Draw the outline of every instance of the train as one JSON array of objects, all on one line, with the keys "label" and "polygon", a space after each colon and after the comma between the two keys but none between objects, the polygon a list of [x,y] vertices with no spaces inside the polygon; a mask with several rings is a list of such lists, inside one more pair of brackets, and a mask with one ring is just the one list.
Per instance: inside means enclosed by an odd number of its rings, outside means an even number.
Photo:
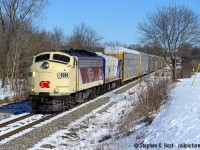
[{"label": "train", "polygon": [[118,46],[106,46],[104,49],[104,53],[90,51],[88,50],[73,49],[67,50],[52,50],[43,52],[36,55],[33,58],[32,64],[28,70],[28,99],[30,102],[31,108],[36,111],[51,111],[53,112],[58,111],[62,111],[70,108],[74,106],[74,104],[79,103],[111,90],[124,84],[129,81],[133,80],[149,73],[157,70],[165,66],[165,61],[163,57],[156,56],[130,49]]}]

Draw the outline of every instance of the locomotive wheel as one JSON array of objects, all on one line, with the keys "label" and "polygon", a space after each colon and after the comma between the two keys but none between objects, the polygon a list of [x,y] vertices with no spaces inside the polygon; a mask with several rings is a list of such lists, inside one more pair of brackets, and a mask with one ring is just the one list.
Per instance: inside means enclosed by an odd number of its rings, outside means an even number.
[{"label": "locomotive wheel", "polygon": [[97,93],[96,88],[93,88],[91,91],[90,96],[89,94],[89,99],[93,99],[93,98],[97,97],[96,91]]},{"label": "locomotive wheel", "polygon": [[66,110],[67,110],[74,107],[75,106],[75,102],[69,101],[68,100],[65,104],[65,106]]},{"label": "locomotive wheel", "polygon": [[69,102],[69,107],[72,108],[75,106],[75,102]]},{"label": "locomotive wheel", "polygon": [[36,103],[32,100],[30,100],[30,104],[32,109],[36,109]]},{"label": "locomotive wheel", "polygon": [[67,110],[74,107],[75,105],[75,95],[70,95],[72,96],[67,97],[67,99],[64,103],[64,106],[66,110]]}]

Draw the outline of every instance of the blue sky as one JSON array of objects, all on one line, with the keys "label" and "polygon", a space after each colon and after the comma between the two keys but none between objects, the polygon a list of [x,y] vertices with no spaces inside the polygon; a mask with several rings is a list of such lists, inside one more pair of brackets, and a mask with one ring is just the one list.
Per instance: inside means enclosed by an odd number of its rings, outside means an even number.
[{"label": "blue sky", "polygon": [[131,44],[137,44],[141,35],[138,32],[137,25],[143,21],[148,13],[154,13],[157,7],[164,6],[170,4],[183,4],[187,6],[192,9],[200,15],[200,0],[49,0],[49,5],[45,8],[44,13],[44,19],[41,24],[42,27],[51,32],[54,27],[61,28],[66,35],[70,35],[74,27],[74,26],[79,24],[84,23],[89,26],[93,29],[103,38],[102,43],[107,42],[113,42],[117,41],[128,45]]}]

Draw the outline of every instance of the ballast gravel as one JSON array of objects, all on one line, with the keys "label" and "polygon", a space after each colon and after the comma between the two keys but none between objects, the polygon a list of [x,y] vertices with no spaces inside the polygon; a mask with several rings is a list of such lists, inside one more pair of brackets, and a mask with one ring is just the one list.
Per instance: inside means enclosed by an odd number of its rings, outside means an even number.
[{"label": "ballast gravel", "polygon": [[73,111],[68,114],[57,119],[49,123],[37,128],[33,130],[28,133],[14,139],[4,144],[0,145],[0,150],[25,150],[31,147],[35,144],[39,142],[46,137],[47,137],[59,130],[66,128],[67,125],[71,123],[85,115],[96,109],[102,105],[103,105],[109,102],[109,98],[107,97],[102,97],[104,98],[99,98],[99,99],[83,106]]}]

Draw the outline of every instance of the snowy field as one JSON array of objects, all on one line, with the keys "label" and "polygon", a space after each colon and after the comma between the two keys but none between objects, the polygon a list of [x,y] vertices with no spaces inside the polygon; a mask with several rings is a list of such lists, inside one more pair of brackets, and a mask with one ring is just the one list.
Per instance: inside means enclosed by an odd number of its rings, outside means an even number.
[{"label": "snowy field", "polygon": [[[193,86],[192,83],[193,78],[185,79],[181,79],[175,86],[170,95],[170,99],[162,108],[162,109],[153,122],[153,123],[147,126],[145,122],[141,119],[135,121],[127,131],[123,133],[119,132],[119,127],[125,115],[129,113],[133,106],[132,104],[137,101],[137,97],[139,94],[145,87],[148,82],[144,82],[132,88],[126,92],[121,94],[115,94],[115,91],[110,92],[102,96],[110,97],[110,101],[106,104],[77,120],[69,125],[64,129],[59,131],[44,139],[40,142],[30,149],[46,150],[53,149],[57,150],[64,149],[87,149],[91,150],[96,149],[126,149],[124,150],[145,149],[195,149],[199,146],[200,150],[200,104],[200,75],[199,73]],[[150,80],[156,80],[153,76]]]},{"label": "snowy field", "polygon": [[0,79],[0,100],[2,100],[6,97],[10,98],[15,94],[13,92],[9,90],[10,89],[9,84],[8,86],[7,90],[8,89],[7,91],[4,90],[6,89],[1,88],[2,84],[2,82]]},{"label": "snowy field", "polygon": [[[7,120],[4,118],[10,119],[10,120],[21,116],[31,112],[31,107],[30,109],[29,102],[27,101],[22,101],[24,102],[19,102],[8,104],[5,103],[0,106],[0,123]],[[0,88],[0,97],[0,101],[7,97],[9,99],[10,99],[14,96],[14,92],[13,92],[9,90],[10,88],[8,84],[7,92],[4,90],[6,89]],[[2,83],[1,79],[0,82],[0,87],[1,87]]]}]

